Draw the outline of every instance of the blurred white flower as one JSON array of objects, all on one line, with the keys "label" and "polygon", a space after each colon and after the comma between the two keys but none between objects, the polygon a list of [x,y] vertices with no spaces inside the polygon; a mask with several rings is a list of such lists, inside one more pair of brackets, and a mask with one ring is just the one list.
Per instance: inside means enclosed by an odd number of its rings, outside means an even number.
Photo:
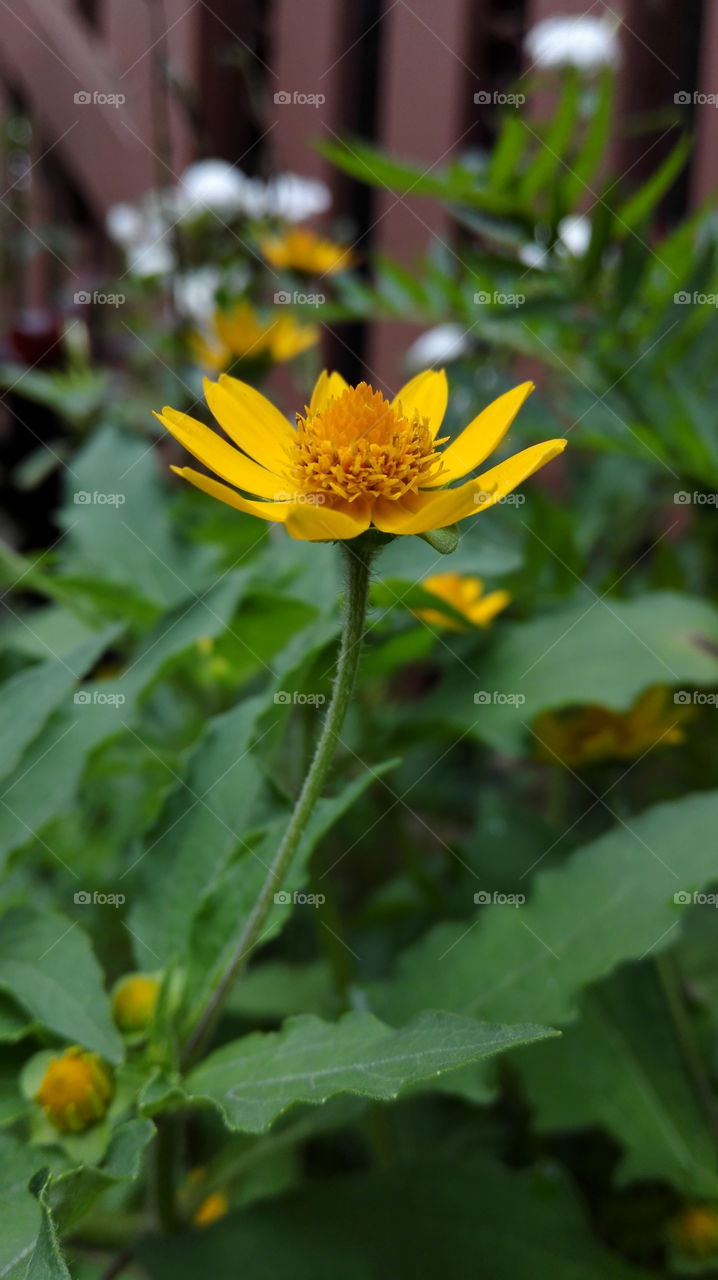
[{"label": "blurred white flower", "polygon": [[265,211],[268,216],[280,217],[291,223],[300,222],[327,210],[331,203],[331,192],[324,182],[292,173],[283,173],[268,182],[265,195]]},{"label": "blurred white flower", "polygon": [[215,267],[206,266],[185,272],[174,280],[175,304],[180,315],[200,326],[208,322],[216,310],[216,292],[221,280],[221,274]]},{"label": "blurred white flower", "polygon": [[547,247],[536,242],[528,242],[519,248],[517,255],[521,263],[532,269],[545,269],[548,253]]},{"label": "blurred white flower", "polygon": [[581,257],[585,255],[589,248],[592,232],[591,221],[585,216],[568,216],[561,220],[558,226],[559,238],[562,246],[574,257]]},{"label": "blurred white flower", "polygon": [[167,274],[173,270],[175,265],[175,259],[171,248],[165,240],[160,238],[156,240],[148,239],[127,247],[127,269],[129,273],[139,278],[144,278]]},{"label": "blurred white flower", "polygon": [[246,187],[251,181],[239,170],[224,160],[216,159],[206,159],[190,165],[181,175],[176,192],[177,213],[181,221],[189,221],[208,211],[214,212],[221,217],[231,217],[244,211],[244,200]]},{"label": "blurred white flower", "polygon": [[110,207],[106,214],[105,225],[108,236],[116,243],[124,247],[137,242],[143,237],[144,223],[143,216],[139,208],[128,203],[119,203]]},{"label": "blurred white flower", "polygon": [[409,369],[423,369],[438,363],[450,362],[465,354],[469,348],[469,342],[466,333],[460,324],[445,323],[428,330],[417,338],[406,353],[405,360]]},{"label": "blurred white flower", "polygon": [[617,68],[620,61],[620,49],[617,23],[610,19],[586,15],[581,16],[557,15],[546,18],[534,26],[525,37],[524,48],[531,63],[542,69],[571,66],[588,73],[596,71],[603,67]]}]

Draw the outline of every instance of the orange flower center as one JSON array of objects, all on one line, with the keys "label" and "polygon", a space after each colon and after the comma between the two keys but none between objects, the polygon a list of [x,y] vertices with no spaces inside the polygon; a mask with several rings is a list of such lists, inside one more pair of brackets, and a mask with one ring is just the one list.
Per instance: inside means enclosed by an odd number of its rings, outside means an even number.
[{"label": "orange flower center", "polygon": [[395,499],[424,485],[439,474],[442,464],[435,445],[444,441],[434,441],[427,421],[417,415],[406,417],[400,404],[393,405],[363,381],[355,388],[348,388],[320,411],[297,416],[297,433],[291,449],[292,473],[303,493],[353,502],[357,499],[374,500],[381,497]]}]

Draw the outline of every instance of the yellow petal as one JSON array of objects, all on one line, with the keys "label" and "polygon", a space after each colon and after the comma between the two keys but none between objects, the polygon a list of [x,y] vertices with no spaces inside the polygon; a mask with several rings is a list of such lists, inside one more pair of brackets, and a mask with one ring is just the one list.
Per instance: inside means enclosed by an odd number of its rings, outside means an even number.
[{"label": "yellow petal", "polygon": [[481,412],[441,454],[442,468],[438,476],[428,482],[426,488],[447,484],[461,477],[481,464],[495,449],[507,433],[517,413],[534,387],[533,383],[525,382],[498,398]]},{"label": "yellow petal", "polygon": [[287,519],[286,526],[289,533],[296,539],[312,541],[345,540],[353,538],[368,528],[370,521],[370,510],[367,504],[345,503],[342,507],[333,508],[323,505],[302,503],[294,505]]},{"label": "yellow petal", "polygon": [[511,600],[511,594],[504,590],[497,590],[487,594],[471,606],[467,613],[473,623],[479,626],[487,625],[501,611],[508,606]]},{"label": "yellow petal", "polygon": [[448,384],[444,370],[427,370],[418,374],[402,387],[391,403],[395,406],[400,402],[405,416],[412,418],[415,412],[419,417],[428,421],[432,436],[436,436],[444,417],[448,401]]},{"label": "yellow petal", "polygon": [[332,398],[338,398],[349,385],[339,373],[322,370],[313,390],[309,406],[311,413],[321,412]]},{"label": "yellow petal", "polygon": [[205,380],[204,385],[206,399],[211,411],[226,433],[247,453],[261,464],[281,476],[285,474],[288,466],[287,450],[294,444],[294,432],[289,422],[264,396],[247,384],[224,373],[217,383]]},{"label": "yellow petal", "polygon": [[286,481],[268,471],[227,443],[216,433],[191,417],[166,406],[162,414],[153,414],[193,456],[218,475],[237,487],[266,498],[275,498],[279,490],[286,489]]},{"label": "yellow petal", "polygon": [[246,499],[227,486],[191,468],[172,466],[173,471],[210,496],[238,510],[271,522],[285,522],[292,507],[292,502],[262,502]]},{"label": "yellow petal", "polygon": [[376,503],[373,512],[373,522],[383,531],[404,534],[417,534],[451,525],[473,513],[477,513],[487,509],[516,488],[516,486],[564,450],[567,440],[558,439],[529,447],[498,465],[486,473],[455,488],[433,493],[426,491],[406,496],[395,502],[384,499]]}]

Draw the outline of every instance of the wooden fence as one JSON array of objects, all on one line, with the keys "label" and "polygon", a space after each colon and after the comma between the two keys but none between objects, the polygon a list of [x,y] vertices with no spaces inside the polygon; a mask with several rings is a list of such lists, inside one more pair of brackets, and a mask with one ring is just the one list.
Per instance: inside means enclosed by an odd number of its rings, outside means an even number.
[{"label": "wooden fence", "polygon": [[[555,12],[623,17],[622,93],[626,114],[670,106],[677,91],[718,93],[718,4],[703,0],[624,0],[620,16],[617,0],[349,0],[35,0],[0,0],[0,108],[22,108],[36,125],[32,190],[24,219],[31,232],[49,212],[83,227],[92,253],[97,250],[106,208],[121,200],[134,200],[154,184],[169,183],[196,154],[219,154],[253,173],[278,166],[326,179],[334,190],[337,209],[357,214],[374,247],[410,264],[446,226],[446,214],[428,202],[383,192],[357,194],[309,145],[315,139],[355,131],[429,168],[446,160],[457,146],[490,142],[492,119],[473,104],[475,90],[503,88],[520,72],[522,35],[535,21]],[[718,159],[717,112],[698,106],[691,112],[696,151],[682,201],[693,204],[710,194]],[[664,143],[658,135],[650,139],[616,138],[618,167],[637,179],[661,159]],[[381,374],[392,368],[396,348],[406,340],[396,327],[380,325],[373,332],[365,352],[367,363]],[[31,276],[31,301],[41,302],[48,276],[40,267]],[[320,106],[282,101],[294,93],[322,95]]]}]

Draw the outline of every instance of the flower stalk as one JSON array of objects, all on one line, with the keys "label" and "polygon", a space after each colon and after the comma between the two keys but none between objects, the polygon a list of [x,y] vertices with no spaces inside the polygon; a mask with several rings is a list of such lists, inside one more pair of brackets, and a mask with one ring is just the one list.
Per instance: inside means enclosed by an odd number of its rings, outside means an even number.
[{"label": "flower stalk", "polygon": [[346,582],[342,636],[333,691],[314,754],[284,835],[250,914],[240,934],[232,956],[204,1011],[187,1041],[182,1054],[182,1065],[186,1069],[203,1049],[216,1024],[228,992],[245,967],[262,931],[273,904],[275,895],[281,888],[315,805],[321,794],[333,757],[355,684],[365,626],[371,563],[376,548],[375,539],[365,538],[339,543],[344,563]]}]

